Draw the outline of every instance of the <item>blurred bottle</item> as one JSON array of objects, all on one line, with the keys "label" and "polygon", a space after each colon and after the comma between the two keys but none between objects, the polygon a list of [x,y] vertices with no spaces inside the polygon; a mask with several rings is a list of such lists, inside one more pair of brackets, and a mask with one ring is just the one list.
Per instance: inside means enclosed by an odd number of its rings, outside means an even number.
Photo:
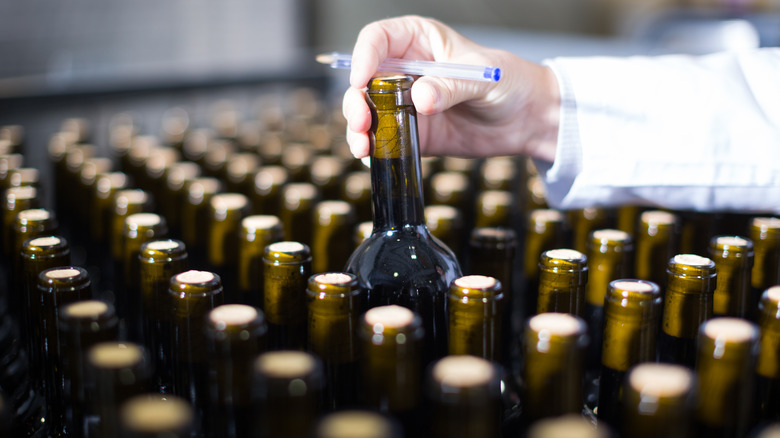
[{"label": "blurred bottle", "polygon": [[757,387],[757,401],[755,405],[760,421],[780,421],[780,285],[768,288],[762,295],[759,305],[760,348],[756,370]]},{"label": "blurred bottle", "polygon": [[457,437],[472,438],[499,437],[501,426],[501,408],[500,397],[501,373],[498,366],[485,359],[467,355],[452,355],[436,361],[427,375],[425,387],[426,396],[430,404],[430,421],[427,436],[434,438]]},{"label": "blurred bottle", "polygon": [[424,212],[426,219],[426,225],[432,235],[442,241],[445,245],[451,249],[461,263],[464,259],[465,243],[466,235],[464,225],[463,217],[460,211],[453,207],[448,205],[429,205],[425,207]]},{"label": "blurred bottle", "polygon": [[300,351],[273,351],[261,354],[253,363],[254,393],[259,404],[256,414],[255,436],[262,438],[282,438],[310,436],[322,411],[321,402],[321,393],[324,382],[323,369],[320,360],[314,355]]},{"label": "blurred bottle", "polygon": [[314,438],[402,438],[402,432],[396,423],[387,417],[376,412],[365,410],[356,410],[344,410],[327,414],[322,417],[318,422]]},{"label": "blurred bottle", "polygon": [[269,215],[252,215],[242,218],[239,238],[237,267],[238,289],[239,293],[236,302],[261,308],[264,303],[264,280],[263,255],[267,245],[284,240],[282,225],[278,217]]},{"label": "blurred bottle", "polygon": [[239,284],[235,274],[238,270],[239,241],[241,222],[243,218],[249,215],[250,209],[248,198],[244,195],[239,193],[218,193],[211,198],[209,212],[210,222],[206,231],[208,235],[207,246],[208,262],[207,267],[221,277],[225,291],[225,301],[230,302],[237,302],[239,294]]},{"label": "blurred bottle", "polygon": [[626,377],[622,399],[622,412],[620,436],[639,438],[654,438],[658,437],[683,438],[693,436],[693,412],[696,394],[696,378],[694,372],[684,366],[659,363],[642,363],[632,368]]},{"label": "blurred bottle", "polygon": [[696,363],[697,387],[699,398],[695,413],[698,436],[744,437],[754,424],[753,411],[754,379],[759,333],[755,325],[743,319],[724,317],[720,317],[704,322],[699,329],[697,362]]},{"label": "blurred bottle", "polygon": [[665,290],[667,278],[666,269],[668,262],[675,254],[679,254],[678,250],[679,240],[679,220],[677,216],[668,212],[657,210],[649,210],[641,214],[636,237],[635,265],[635,274],[637,278],[654,282]]},{"label": "blurred bottle", "polygon": [[448,297],[449,343],[448,355],[471,355],[495,362],[501,362],[504,354],[502,336],[503,332],[505,300],[502,283],[493,277],[480,275],[471,275],[457,278],[451,285]]},{"label": "blurred bottle", "polygon": [[579,415],[571,414],[567,414],[559,417],[542,419],[533,423],[527,434],[527,438],[607,438],[611,437],[609,429],[605,426],[600,425],[596,427],[588,420]]},{"label": "blurred bottle", "polygon": [[565,238],[564,231],[564,215],[560,211],[548,209],[536,209],[529,212],[525,233],[523,263],[524,286],[523,291],[523,316],[529,316],[536,313],[539,287],[539,263],[541,255],[546,251],[564,247]]},{"label": "blurred bottle", "polygon": [[181,224],[182,241],[186,244],[191,261],[194,266],[205,266],[208,262],[208,232],[211,219],[210,212],[211,199],[222,190],[222,183],[215,178],[203,177],[194,179],[187,185],[185,202],[182,207]]},{"label": "blurred bottle", "polygon": [[716,282],[716,271],[714,262],[707,258],[690,254],[681,254],[669,259],[667,287],[662,322],[662,328],[658,344],[659,357],[662,362],[675,363],[694,369],[696,357],[696,339],[699,327],[703,322],[712,317],[712,303]]},{"label": "blurred bottle", "polygon": [[119,414],[121,435],[122,438],[190,438],[195,432],[193,411],[191,406],[182,398],[171,395],[148,393],[135,396],[125,401],[121,406]]},{"label": "blurred bottle", "polygon": [[279,216],[281,210],[282,200],[282,189],[289,179],[288,171],[284,167],[276,165],[261,166],[256,173],[254,179],[253,193],[251,198],[254,214],[272,215]]},{"label": "blurred bottle", "polygon": [[255,411],[252,402],[252,363],[265,349],[265,339],[267,327],[263,313],[257,308],[239,304],[227,304],[216,307],[208,313],[205,328],[209,367],[209,401],[206,418],[206,435],[217,437],[250,437],[254,428]]},{"label": "blurred bottle", "polygon": [[356,221],[354,210],[352,206],[345,201],[337,200],[326,200],[316,204],[313,211],[313,224],[311,248],[312,254],[312,268],[315,273],[342,271],[350,255],[353,251],[351,246],[341,244],[351,240]]},{"label": "blurred bottle", "polygon": [[312,242],[313,228],[313,213],[314,207],[320,200],[320,195],[317,189],[313,184],[307,183],[291,183],[286,185],[282,189],[281,200],[281,206],[279,214],[280,219],[282,220],[285,238],[295,240],[310,246]]},{"label": "blurred bottle", "polygon": [[517,217],[518,212],[516,200],[512,192],[500,190],[487,190],[478,193],[476,198],[474,228],[493,227],[514,228],[514,224],[518,224]]},{"label": "blurred bottle", "polygon": [[357,222],[372,221],[371,190],[371,181],[370,172],[363,170],[361,171],[353,171],[346,175],[344,179],[341,194],[339,199],[349,202],[354,208]]},{"label": "blurred bottle", "polygon": [[362,315],[357,331],[361,349],[360,372],[360,391],[362,404],[394,417],[401,423],[407,437],[421,436],[425,431],[421,429],[422,420],[421,404],[424,367],[423,360],[423,350],[424,329],[421,317],[407,308],[396,305],[374,307]]},{"label": "blurred bottle", "polygon": [[593,231],[597,230],[614,228],[613,221],[614,223],[613,211],[600,207],[589,207],[585,208],[570,210],[567,213],[569,217],[567,221],[571,224],[572,232],[572,241],[571,248],[583,253],[587,253],[588,241],[589,237]]},{"label": "blurred bottle", "polygon": [[[751,275],[752,294],[751,298],[750,309],[755,310],[761,294],[767,289],[780,283],[780,218],[770,217],[756,217],[751,222],[748,236],[754,245],[754,263]],[[751,314],[751,319],[755,320],[755,314]]]}]

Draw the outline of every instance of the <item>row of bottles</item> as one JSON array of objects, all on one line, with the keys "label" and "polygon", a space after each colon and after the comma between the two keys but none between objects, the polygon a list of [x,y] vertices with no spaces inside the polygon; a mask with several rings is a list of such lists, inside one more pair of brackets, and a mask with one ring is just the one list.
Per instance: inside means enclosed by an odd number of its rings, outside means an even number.
[{"label": "row of bottles", "polygon": [[[544,436],[545,420],[572,412],[624,436],[659,436],[640,434],[679,423],[684,437],[729,422],[722,436],[741,436],[758,423],[733,407],[755,407],[765,421],[776,420],[777,349],[771,315],[780,266],[780,220],[760,215],[721,215],[625,208],[566,211],[547,210],[534,173],[516,158],[421,160],[414,146],[392,136],[402,122],[414,136],[414,112],[403,98],[403,81],[376,82],[376,113],[386,112],[387,143],[373,152],[371,172],[340,154],[332,133],[344,128],[308,108],[289,122],[265,115],[255,142],[220,124],[214,131],[192,129],[157,139],[140,135],[139,127],[120,117],[113,128],[110,155],[87,144],[86,124],[68,120],[49,147],[54,172],[53,209],[43,209],[41,172],[24,167],[16,145],[0,158],[5,194],[2,236],[9,288],[7,330],[3,393],[24,411],[25,430],[73,436],[115,436],[145,422],[131,412],[168,412],[172,433],[218,436],[306,436],[322,413],[357,407],[391,415],[392,421],[361,412],[354,416],[370,429],[387,431],[386,436]],[[428,256],[405,238],[418,239],[429,231],[453,250],[457,260],[431,264],[442,269],[442,287],[368,287],[412,278],[402,265],[423,261]],[[757,392],[747,398],[713,383],[735,381]],[[372,180],[387,191],[373,190],[375,235],[360,225],[371,217]],[[706,358],[733,354],[742,368],[707,362]],[[360,243],[371,256],[357,265],[347,258]],[[109,328],[99,339],[91,337],[104,320]],[[132,393],[138,406],[119,409]],[[643,395],[657,390],[655,409]],[[656,421],[650,411],[676,413]],[[45,293],[67,284],[68,294]],[[43,428],[32,421],[43,418],[50,424]],[[672,365],[650,365],[659,359]]]}]

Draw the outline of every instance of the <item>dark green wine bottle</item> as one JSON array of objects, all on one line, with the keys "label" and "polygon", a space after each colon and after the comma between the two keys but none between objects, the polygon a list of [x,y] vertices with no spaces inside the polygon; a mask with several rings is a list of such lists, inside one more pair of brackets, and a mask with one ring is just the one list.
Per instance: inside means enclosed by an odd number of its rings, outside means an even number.
[{"label": "dark green wine bottle", "polygon": [[358,343],[356,337],[359,316],[363,308],[362,298],[356,276],[352,274],[337,272],[314,274],[308,281],[307,296],[308,318],[308,350],[322,359],[326,378],[323,407],[330,410],[353,405],[357,399],[357,378]]},{"label": "dark green wine bottle", "polygon": [[538,314],[551,312],[564,313],[580,316],[584,313],[584,306],[586,290],[588,279],[588,264],[587,257],[579,251],[570,249],[554,249],[545,252],[541,255],[539,263],[539,286],[536,310]]},{"label": "dark green wine bottle", "polygon": [[446,354],[446,296],[450,283],[462,274],[454,254],[431,234],[425,225],[422,180],[415,109],[411,101],[412,78],[405,76],[373,78],[368,87],[367,100],[372,113],[373,122],[371,132],[371,168],[374,218],[373,233],[350,257],[345,270],[357,276],[361,286],[366,292],[369,307],[396,304],[412,309],[423,318],[426,338],[425,355],[430,360]]},{"label": "dark green wine bottle", "polygon": [[352,252],[352,248],[348,245],[341,244],[350,240],[356,223],[354,209],[348,202],[339,200],[326,200],[316,204],[313,211],[313,225],[311,249],[312,253],[312,268],[314,273],[333,272],[341,271]]},{"label": "dark green wine bottle", "polygon": [[695,345],[699,327],[703,322],[712,317],[712,301],[716,283],[716,271],[714,262],[707,258],[691,254],[679,254],[669,260],[667,286],[662,321],[662,327],[658,344],[659,357],[662,362],[681,364],[693,369],[695,365],[696,355]]},{"label": "dark green wine bottle", "polygon": [[299,242],[289,241],[283,241],[270,244],[266,247],[263,259],[264,267],[264,304],[263,308],[269,326],[268,345],[268,350],[304,350],[306,345],[307,319],[306,289],[308,280],[312,274],[311,265],[312,261],[309,247]]},{"label": "dark green wine bottle", "polygon": [[610,282],[605,298],[603,328],[603,345],[601,357],[601,370],[599,382],[598,415],[599,419],[619,430],[621,418],[621,395],[624,391],[625,376],[631,366],[644,362],[653,362],[656,358],[656,340],[662,308],[662,300],[660,288],[656,284],[642,280],[630,280],[622,279]]},{"label": "dark green wine bottle", "polygon": [[542,254],[546,251],[564,247],[565,237],[564,231],[565,217],[563,213],[557,210],[547,209],[536,209],[529,212],[528,216],[523,244],[524,248],[522,257],[524,282],[522,307],[524,316],[530,316],[536,314],[538,297],[539,281],[539,261]]},{"label": "dark green wine bottle", "polygon": [[257,308],[240,304],[227,304],[216,307],[208,313],[205,330],[208,358],[209,401],[205,419],[207,436],[232,437],[238,438],[252,436],[255,414],[252,404],[252,363],[265,349],[265,337],[267,333],[267,326],[263,313]]},{"label": "dark green wine bottle", "polygon": [[495,362],[500,362],[503,355],[502,331],[505,301],[502,283],[493,277],[480,275],[469,275],[453,280],[448,296],[449,314],[449,347],[448,354],[453,355],[469,355],[483,358]]},{"label": "dark green wine bottle", "polygon": [[322,411],[321,396],[324,380],[322,364],[316,356],[302,351],[273,351],[261,354],[254,362],[254,392],[259,405],[256,411],[256,436],[260,438],[282,438],[310,436]]},{"label": "dark green wine bottle", "polygon": [[377,412],[366,410],[344,410],[327,414],[320,419],[317,425],[314,438],[402,438],[402,434],[396,422]]},{"label": "dark green wine bottle", "polygon": [[425,368],[423,362],[423,346],[424,332],[422,318],[407,308],[396,305],[374,307],[367,311],[361,318],[358,330],[361,356],[360,365],[360,391],[362,404],[394,417],[401,423],[407,437],[419,436],[425,432],[420,427],[423,421],[421,412],[423,372]]},{"label": "dark green wine bottle", "polygon": [[744,437],[753,425],[753,401],[754,381],[759,335],[758,329],[754,324],[740,318],[718,317],[705,322],[700,326],[698,340],[698,349],[696,366],[698,402],[695,412],[695,417],[698,428],[698,436],[717,437]]},{"label": "dark green wine bottle", "polygon": [[501,372],[498,366],[491,362],[482,358],[466,355],[451,355],[436,361],[428,373],[425,386],[426,397],[430,406],[429,427],[427,437],[436,438],[455,437],[474,438],[499,437],[501,426]]},{"label": "dark green wine bottle", "polygon": [[486,190],[479,193],[476,198],[474,228],[491,227],[495,227],[512,228],[513,224],[517,223],[517,212],[518,208],[516,200],[512,192],[501,190]]},{"label": "dark green wine bottle", "polygon": [[283,224],[284,233],[287,239],[298,241],[310,247],[312,243],[313,225],[313,214],[314,206],[320,201],[321,197],[316,186],[310,183],[304,183],[289,183],[282,188],[281,198],[282,198],[279,216]]},{"label": "dark green wine bottle", "polygon": [[279,216],[282,199],[281,197],[282,187],[288,182],[289,178],[288,171],[282,166],[271,165],[260,167],[255,175],[253,192],[251,196],[252,205],[254,214]]},{"label": "dark green wine bottle", "polygon": [[352,172],[347,175],[343,182],[343,186],[340,198],[348,202],[354,206],[356,215],[356,221],[359,222],[371,221],[372,217],[371,204],[371,179],[370,172],[362,170]]},{"label": "dark green wine bottle", "polygon": [[566,313],[541,313],[527,320],[523,341],[525,363],[522,373],[523,387],[523,406],[526,422],[530,424],[542,418],[581,413],[584,405],[583,401],[584,356],[588,341],[586,323],[580,318]]},{"label": "dark green wine bottle", "polygon": [[668,261],[678,252],[679,242],[679,218],[672,213],[658,210],[649,210],[641,214],[636,237],[635,264],[635,277],[641,279],[651,281],[665,289],[667,279],[666,268]]},{"label": "dark green wine bottle", "polygon": [[462,260],[463,253],[465,245],[465,231],[463,217],[460,211],[454,207],[447,205],[429,205],[425,207],[426,225],[433,236],[439,239],[448,247],[453,250],[454,254]]},{"label": "dark green wine bottle", "polygon": [[65,305],[59,314],[58,330],[62,348],[62,368],[64,379],[63,403],[65,404],[65,415],[68,434],[72,436],[85,436],[84,424],[86,412],[88,408],[87,387],[88,376],[87,359],[87,353],[91,347],[100,343],[118,339],[118,320],[113,306],[105,302],[94,300],[84,300]]},{"label": "dark green wine bottle", "polygon": [[695,376],[692,370],[680,365],[657,363],[642,363],[632,368],[626,377],[622,399],[622,412],[620,436],[636,438],[655,438],[659,437],[678,438],[686,438],[692,436],[693,428],[693,412],[695,400]]},{"label": "dark green wine bottle", "polygon": [[757,389],[757,400],[755,407],[758,411],[760,420],[767,421],[780,421],[780,285],[767,289],[762,295],[759,306],[760,348],[756,369]]},{"label": "dark green wine bottle", "polygon": [[168,394],[148,393],[134,396],[122,403],[119,414],[121,435],[122,438],[190,438],[195,431],[193,410],[189,403],[182,398]]},{"label": "dark green wine bottle", "polygon": [[717,273],[717,282],[713,297],[713,316],[727,316],[747,318],[754,313],[750,307],[752,303],[750,286],[752,269],[754,260],[753,243],[749,239],[738,236],[714,236],[710,241],[709,256],[715,264]]},{"label": "dark green wine bottle", "polygon": [[[754,263],[751,275],[752,292],[750,309],[755,309],[762,293],[770,287],[780,284],[780,218],[774,217],[755,217],[751,222],[748,236],[754,245]],[[751,314],[751,319],[757,320],[755,314]]]},{"label": "dark green wine bottle", "polygon": [[244,218],[241,223],[239,238],[238,258],[237,263],[238,270],[237,274],[239,291],[237,302],[261,308],[264,302],[263,257],[265,249],[269,244],[284,240],[282,225],[278,217],[270,215],[251,215]]}]

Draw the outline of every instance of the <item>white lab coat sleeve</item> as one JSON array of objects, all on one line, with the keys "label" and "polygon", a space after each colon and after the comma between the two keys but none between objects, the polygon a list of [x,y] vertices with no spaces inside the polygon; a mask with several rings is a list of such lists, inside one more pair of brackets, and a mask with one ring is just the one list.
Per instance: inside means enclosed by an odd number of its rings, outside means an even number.
[{"label": "white lab coat sleeve", "polygon": [[780,213],[780,48],[730,52],[697,57],[690,56],[557,58],[545,61],[558,78],[562,98],[561,115],[556,155],[553,163],[536,162],[547,189],[548,202],[555,207],[565,209],[599,205],[608,206],[628,203],[704,211],[744,211]]}]

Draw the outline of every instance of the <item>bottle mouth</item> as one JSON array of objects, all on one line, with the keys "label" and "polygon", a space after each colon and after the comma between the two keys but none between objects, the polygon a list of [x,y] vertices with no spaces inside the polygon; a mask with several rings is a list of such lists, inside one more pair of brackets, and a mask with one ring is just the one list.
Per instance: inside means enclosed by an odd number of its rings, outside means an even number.
[{"label": "bottle mouth", "polygon": [[389,75],[383,75],[372,78],[368,85],[368,93],[376,94],[389,93],[394,93],[398,91],[410,89],[414,80],[411,76],[400,74],[391,74]]}]

